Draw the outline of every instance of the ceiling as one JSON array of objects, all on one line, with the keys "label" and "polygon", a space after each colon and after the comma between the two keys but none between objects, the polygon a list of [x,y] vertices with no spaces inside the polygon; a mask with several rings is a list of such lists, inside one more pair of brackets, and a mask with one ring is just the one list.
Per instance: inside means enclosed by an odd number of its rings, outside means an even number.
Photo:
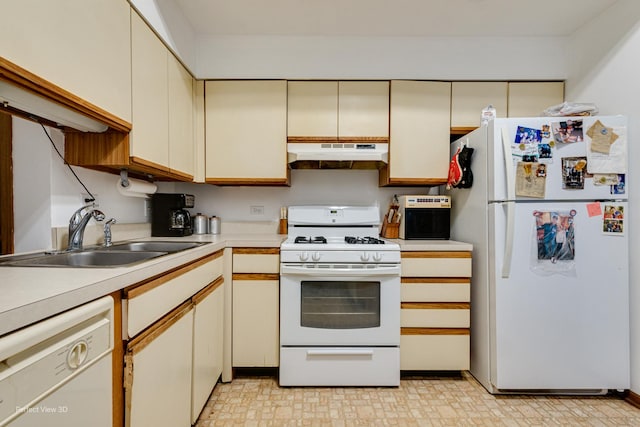
[{"label": "ceiling", "polygon": [[268,0],[173,0],[197,35],[343,36],[394,36],[417,37],[490,36],[568,36],[618,0]]}]

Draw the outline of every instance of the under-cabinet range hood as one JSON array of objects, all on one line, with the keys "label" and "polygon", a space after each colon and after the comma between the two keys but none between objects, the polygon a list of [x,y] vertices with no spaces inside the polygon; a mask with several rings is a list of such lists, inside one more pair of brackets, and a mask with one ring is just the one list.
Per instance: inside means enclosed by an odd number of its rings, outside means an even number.
[{"label": "under-cabinet range hood", "polygon": [[9,113],[14,112],[27,117],[33,117],[45,119],[60,126],[64,126],[84,132],[103,132],[107,130],[109,126],[74,111],[61,105],[13,85],[4,81],[0,80],[0,107],[4,107]]},{"label": "under-cabinet range hood", "polygon": [[388,163],[388,143],[368,143],[350,142],[348,143],[288,143],[288,162],[292,168],[378,168],[382,165]]}]

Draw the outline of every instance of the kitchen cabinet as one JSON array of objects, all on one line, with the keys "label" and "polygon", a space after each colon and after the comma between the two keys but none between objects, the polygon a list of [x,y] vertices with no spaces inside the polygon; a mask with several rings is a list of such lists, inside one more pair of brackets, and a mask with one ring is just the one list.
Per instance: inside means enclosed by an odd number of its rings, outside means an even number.
[{"label": "kitchen cabinet", "polygon": [[196,139],[194,111],[196,107],[194,85],[194,79],[136,12],[131,13],[131,40],[132,110],[133,128],[130,133],[113,132],[93,133],[67,132],[65,139],[65,159],[69,164],[119,173],[122,168],[159,178],[180,181],[193,181],[195,170],[195,153]]},{"label": "kitchen cabinet", "polygon": [[564,82],[509,82],[508,91],[508,117],[534,117],[541,116],[543,111],[547,108],[564,102]]},{"label": "kitchen cabinet", "polygon": [[53,1],[26,0],[13,2],[3,2],[2,11],[5,18],[0,28],[0,56],[54,85],[65,90],[102,110],[103,114],[112,116],[115,121],[131,122],[131,81],[130,6],[126,0],[67,0]]},{"label": "kitchen cabinet", "polygon": [[495,109],[497,117],[507,117],[507,102],[508,82],[459,82],[453,81],[451,91],[451,134],[458,135],[462,135],[471,131],[480,126],[482,109],[491,104]]},{"label": "kitchen cabinet", "polygon": [[259,81],[206,81],[205,86],[205,105],[206,183],[221,185],[289,185],[289,172],[287,162],[286,132],[287,126],[287,83],[283,80]]},{"label": "kitchen cabinet", "polygon": [[187,426],[197,417],[219,376],[221,369],[223,327],[222,323],[223,289],[223,251],[217,252],[158,276],[123,290],[123,334],[126,346],[124,374],[125,424],[132,427],[150,425]]},{"label": "kitchen cabinet", "polygon": [[232,335],[232,367],[279,367],[279,248],[233,248]]},{"label": "kitchen cabinet", "polygon": [[288,81],[287,138],[288,142],[388,142],[389,132],[389,81]]},{"label": "kitchen cabinet", "polygon": [[400,344],[401,370],[468,370],[470,365],[470,299],[471,253],[464,251],[419,251],[415,252],[403,251],[401,255],[402,274],[401,281],[401,339]]},{"label": "kitchen cabinet", "polygon": [[449,82],[393,80],[391,83],[389,164],[379,171],[380,185],[425,186],[433,186],[445,184],[447,180],[449,160],[451,86]]}]

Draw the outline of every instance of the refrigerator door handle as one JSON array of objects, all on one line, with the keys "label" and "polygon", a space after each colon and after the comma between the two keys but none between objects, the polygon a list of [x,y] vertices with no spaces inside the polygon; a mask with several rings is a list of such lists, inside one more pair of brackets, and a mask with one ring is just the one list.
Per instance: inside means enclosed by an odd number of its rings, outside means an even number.
[{"label": "refrigerator door handle", "polygon": [[502,269],[502,278],[509,278],[512,259],[514,230],[515,222],[515,202],[511,201],[504,204],[506,211],[506,226],[505,245]]},{"label": "refrigerator door handle", "polygon": [[502,127],[502,141],[504,156],[505,176],[505,180],[507,188],[507,200],[515,200],[516,196],[515,185],[515,177],[511,145],[509,139],[508,131],[506,127]]}]

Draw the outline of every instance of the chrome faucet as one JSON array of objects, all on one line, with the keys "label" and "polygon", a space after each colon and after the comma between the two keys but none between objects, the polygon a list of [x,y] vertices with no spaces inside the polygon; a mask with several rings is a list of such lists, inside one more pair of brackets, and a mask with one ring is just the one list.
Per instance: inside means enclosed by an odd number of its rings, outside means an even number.
[{"label": "chrome faucet", "polygon": [[116,218],[112,218],[105,222],[104,227],[104,244],[103,242],[104,247],[108,247],[112,246],[112,238],[111,225],[116,223]]},{"label": "chrome faucet", "polygon": [[[86,226],[92,217],[97,221],[103,221],[105,217],[104,213],[99,210],[95,209],[95,204],[88,204],[75,211],[72,215],[69,222],[69,231],[67,251],[75,251],[83,249],[83,237]],[[81,211],[87,209],[87,213],[83,216]]]}]

